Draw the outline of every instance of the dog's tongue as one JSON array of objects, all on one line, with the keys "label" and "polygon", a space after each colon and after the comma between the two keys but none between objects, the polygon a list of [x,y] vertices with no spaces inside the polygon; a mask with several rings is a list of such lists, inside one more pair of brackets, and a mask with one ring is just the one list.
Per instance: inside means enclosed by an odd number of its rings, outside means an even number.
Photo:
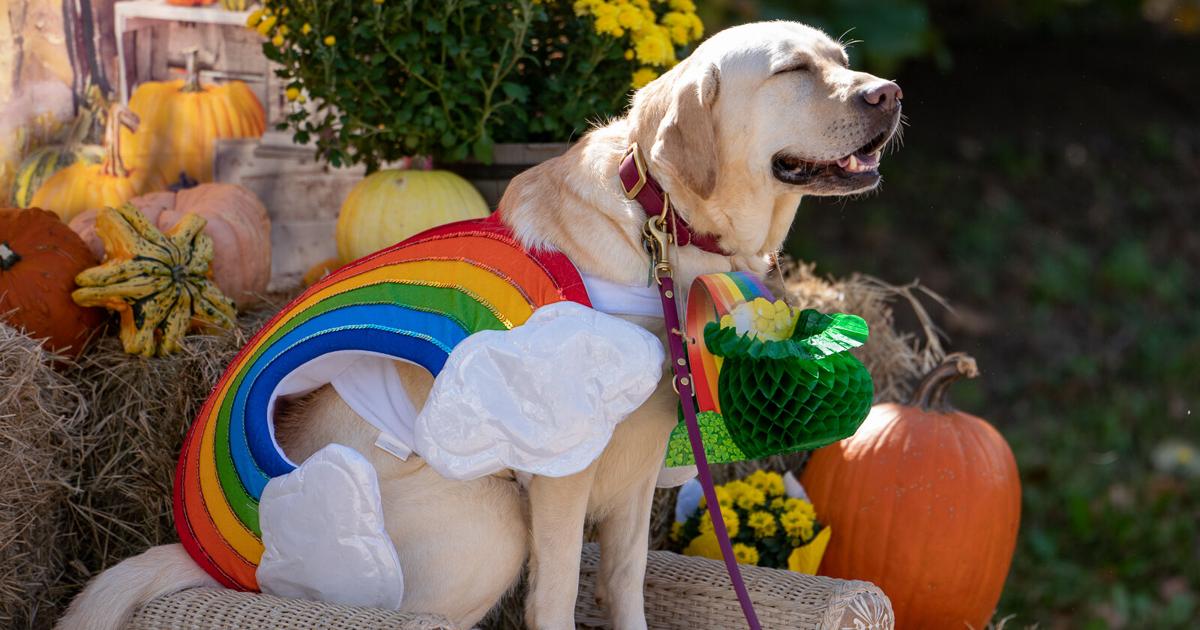
[{"label": "dog's tongue", "polygon": [[878,167],[879,161],[879,153],[873,153],[868,155],[852,154],[837,161],[837,165],[848,172],[854,173],[870,171]]}]

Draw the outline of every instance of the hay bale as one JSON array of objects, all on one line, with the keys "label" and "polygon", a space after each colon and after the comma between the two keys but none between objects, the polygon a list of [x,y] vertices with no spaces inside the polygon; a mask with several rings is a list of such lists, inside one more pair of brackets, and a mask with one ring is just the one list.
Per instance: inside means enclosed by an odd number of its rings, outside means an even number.
[{"label": "hay bale", "polygon": [[64,520],[66,501],[71,491],[76,456],[73,440],[87,412],[87,401],[75,385],[54,367],[55,356],[44,350],[39,342],[10,327],[0,324],[0,628],[43,628],[51,625],[61,589],[57,586],[66,559]]},{"label": "hay bale", "polygon": [[125,354],[117,337],[104,338],[80,360],[70,376],[90,402],[84,424],[71,436],[79,456],[67,518],[70,570],[64,581],[75,590],[100,571],[151,546],[177,541],[171,512],[173,479],[180,446],[190,423],[233,356],[281,305],[277,303],[262,310],[240,315],[237,328],[221,334],[188,336],[185,351],[168,357],[144,358]]}]

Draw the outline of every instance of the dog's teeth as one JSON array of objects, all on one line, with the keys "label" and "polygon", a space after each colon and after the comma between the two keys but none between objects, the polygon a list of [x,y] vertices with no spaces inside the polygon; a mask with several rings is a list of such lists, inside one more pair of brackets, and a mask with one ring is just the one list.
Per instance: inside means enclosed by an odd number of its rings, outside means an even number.
[{"label": "dog's teeth", "polygon": [[845,169],[850,172],[859,172],[859,164],[857,159],[855,155],[849,156],[848,164]]}]

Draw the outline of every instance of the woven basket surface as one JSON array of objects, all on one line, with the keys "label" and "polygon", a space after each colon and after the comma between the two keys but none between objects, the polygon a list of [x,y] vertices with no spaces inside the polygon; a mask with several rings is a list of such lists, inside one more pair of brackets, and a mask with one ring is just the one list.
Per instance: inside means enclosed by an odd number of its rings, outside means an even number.
[{"label": "woven basket surface", "polygon": [[127,630],[216,630],[220,629],[337,630],[393,629],[398,630],[455,630],[454,626],[441,617],[299,600],[213,588],[193,588],[153,600],[140,608],[127,626]]},{"label": "woven basket surface", "polygon": [[[190,589],[152,601],[139,609],[128,630],[211,630],[233,628],[329,629],[370,629],[435,630],[454,627],[439,617],[289,599],[216,589]],[[760,567],[742,566],[743,575],[764,629],[810,630],[891,630],[894,624],[890,602],[880,589],[868,582],[840,580]],[[645,603],[648,626],[655,629],[720,630],[744,627],[745,623],[722,562],[653,550],[649,555],[646,578]],[[595,589],[599,568],[599,547],[595,544],[586,544],[583,553],[576,617],[579,628],[608,628],[606,612],[596,604]]]},{"label": "woven basket surface", "polygon": [[[890,601],[879,588],[869,582],[841,580],[774,569],[742,565],[741,571],[763,629],[828,630],[845,628],[859,630],[890,630],[894,625]],[[665,551],[650,551],[646,573],[645,606],[648,627],[656,629],[707,630],[744,628],[746,624],[723,563],[715,560],[685,556]],[[595,602],[595,588],[599,567],[598,545],[590,544],[584,548],[576,621],[581,628],[608,627],[604,611]]]}]

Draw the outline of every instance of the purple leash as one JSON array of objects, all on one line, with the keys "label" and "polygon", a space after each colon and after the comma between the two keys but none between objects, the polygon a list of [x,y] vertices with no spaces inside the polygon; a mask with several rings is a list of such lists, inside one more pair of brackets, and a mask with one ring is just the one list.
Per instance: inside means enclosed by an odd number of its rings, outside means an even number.
[{"label": "purple leash", "polygon": [[692,450],[709,512],[726,567],[750,630],[762,630],[740,571],[720,508],[704,448],[693,397],[692,383],[684,346],[684,335],[675,301],[674,285],[669,262],[667,262],[666,249],[669,237],[653,217],[647,223],[645,234],[647,249],[651,256],[653,264],[652,273],[659,286],[659,292],[668,333],[668,344],[671,356],[674,383],[678,392]]}]

